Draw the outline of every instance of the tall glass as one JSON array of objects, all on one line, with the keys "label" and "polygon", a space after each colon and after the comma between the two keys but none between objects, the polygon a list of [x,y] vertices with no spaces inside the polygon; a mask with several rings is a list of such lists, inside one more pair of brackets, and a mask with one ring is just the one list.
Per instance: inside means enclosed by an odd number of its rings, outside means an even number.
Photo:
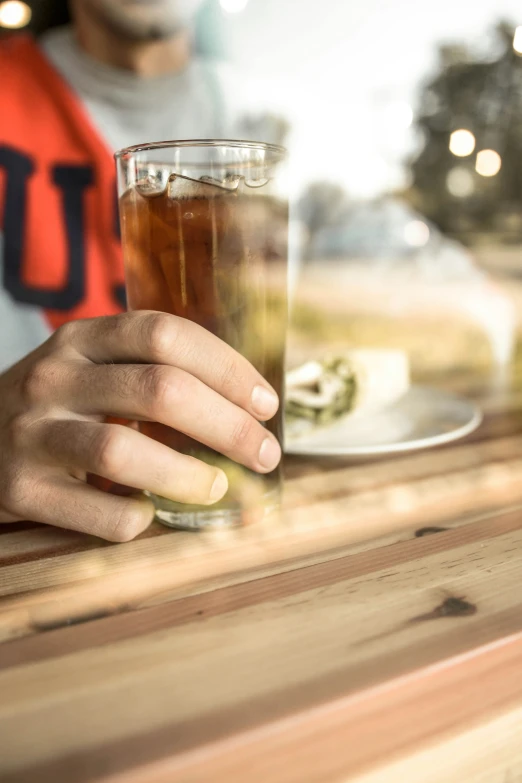
[{"label": "tall glass", "polygon": [[[280,170],[286,155],[284,148],[259,143],[206,140],[157,143],[125,149],[117,154],[119,201],[129,310],[143,309],[163,311],[194,321],[219,337],[248,359],[270,383],[283,401],[284,361],[287,311],[286,286],[288,239],[288,203],[279,193]],[[278,505],[281,485],[280,468],[268,475],[255,474],[187,436],[160,423],[140,422],[141,432],[177,450],[222,468],[229,478],[229,491],[223,500],[212,507],[181,504],[152,495],[159,521],[175,527],[192,528],[238,524],[261,516]],[[282,403],[279,412],[266,426],[282,444]]]}]

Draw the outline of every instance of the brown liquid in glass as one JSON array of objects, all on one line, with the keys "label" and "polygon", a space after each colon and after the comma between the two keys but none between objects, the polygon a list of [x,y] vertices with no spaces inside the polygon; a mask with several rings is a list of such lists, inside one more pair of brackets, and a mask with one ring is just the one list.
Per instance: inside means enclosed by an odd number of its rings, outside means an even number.
[{"label": "brown liquid in glass", "polygon": [[[164,311],[194,321],[223,340],[249,360],[283,399],[284,359],[287,309],[286,305],[287,205],[262,192],[265,188],[249,186],[242,177],[222,185],[173,175],[163,193],[150,193],[146,187],[128,190],[120,201],[129,308]],[[223,500],[214,506],[188,506],[162,498],[153,497],[160,519],[170,524],[191,527],[241,522],[273,503],[280,484],[279,468],[271,474],[260,476],[235,463],[180,432],[158,423],[140,422],[140,428],[143,433],[181,452],[223,468],[229,479],[229,491]],[[282,408],[265,426],[282,442]]]}]

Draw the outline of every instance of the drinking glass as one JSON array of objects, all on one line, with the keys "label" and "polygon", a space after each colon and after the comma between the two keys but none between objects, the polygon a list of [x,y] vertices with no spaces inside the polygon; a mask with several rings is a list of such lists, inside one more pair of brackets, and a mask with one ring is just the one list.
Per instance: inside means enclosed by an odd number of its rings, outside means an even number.
[{"label": "drinking glass", "polygon": [[[262,143],[214,140],[157,142],[125,149],[116,154],[121,227],[129,310],[158,310],[191,320],[216,335],[249,360],[278,393],[282,404],[277,415],[265,425],[282,444],[284,363],[287,311],[286,283],[288,244],[288,203],[281,193],[281,173],[286,155],[284,148]],[[238,524],[260,517],[278,505],[281,488],[281,467],[266,476],[257,474],[162,423],[139,422],[141,432],[183,453],[224,469],[230,486],[224,499],[213,506],[184,505],[152,494],[158,520],[168,525],[189,529]]]}]

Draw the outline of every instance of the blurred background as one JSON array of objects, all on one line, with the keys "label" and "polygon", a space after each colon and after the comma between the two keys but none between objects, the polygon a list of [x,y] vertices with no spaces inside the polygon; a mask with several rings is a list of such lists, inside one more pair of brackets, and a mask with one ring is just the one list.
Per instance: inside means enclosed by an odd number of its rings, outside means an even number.
[{"label": "blurred background", "polygon": [[[518,356],[522,269],[522,6],[513,0],[439,0],[432,2],[367,0],[363,3],[347,0],[208,0],[200,10],[194,44],[203,54],[222,61],[230,73],[229,88],[244,112],[244,136],[285,143],[291,150],[291,165],[284,186],[292,198],[291,255],[293,294],[294,356],[314,344],[317,352],[332,344],[399,345],[409,350],[418,377],[435,377],[440,373],[471,371],[502,379],[514,368]],[[68,20],[65,2],[7,0],[0,4],[1,35],[30,30],[35,34]]]}]

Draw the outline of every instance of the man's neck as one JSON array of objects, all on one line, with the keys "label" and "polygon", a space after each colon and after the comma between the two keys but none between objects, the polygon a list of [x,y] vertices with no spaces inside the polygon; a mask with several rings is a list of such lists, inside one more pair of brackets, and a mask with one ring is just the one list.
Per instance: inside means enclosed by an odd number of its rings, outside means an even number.
[{"label": "man's neck", "polygon": [[189,32],[184,29],[174,36],[166,39],[142,42],[127,41],[119,37],[84,10],[81,3],[77,3],[75,9],[74,27],[77,39],[82,49],[95,60],[117,68],[128,70],[144,78],[158,76],[168,73],[175,73],[184,69],[190,59],[191,42]]}]

